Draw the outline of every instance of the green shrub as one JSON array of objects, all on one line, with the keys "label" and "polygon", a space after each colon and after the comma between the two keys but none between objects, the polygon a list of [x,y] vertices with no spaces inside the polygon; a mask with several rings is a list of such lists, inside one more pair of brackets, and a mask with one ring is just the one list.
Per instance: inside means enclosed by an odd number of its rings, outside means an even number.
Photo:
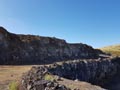
[{"label": "green shrub", "polygon": [[44,79],[50,81],[54,81],[55,79],[52,75],[48,74],[47,73],[44,77]]},{"label": "green shrub", "polygon": [[9,90],[18,90],[18,86],[17,82],[14,81],[10,83],[9,86]]}]

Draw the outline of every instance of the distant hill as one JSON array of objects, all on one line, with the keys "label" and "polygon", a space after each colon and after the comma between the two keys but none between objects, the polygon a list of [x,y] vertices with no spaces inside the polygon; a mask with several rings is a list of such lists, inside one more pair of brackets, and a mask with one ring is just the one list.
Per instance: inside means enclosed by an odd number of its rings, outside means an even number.
[{"label": "distant hill", "polygon": [[116,44],[118,45],[105,46],[107,47],[100,48],[101,50],[107,53],[109,53],[113,55],[114,56],[120,56],[120,44]]}]

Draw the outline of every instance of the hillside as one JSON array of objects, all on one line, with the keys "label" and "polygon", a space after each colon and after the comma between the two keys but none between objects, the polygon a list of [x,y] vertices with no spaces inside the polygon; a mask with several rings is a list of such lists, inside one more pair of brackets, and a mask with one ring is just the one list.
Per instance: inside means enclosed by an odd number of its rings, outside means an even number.
[{"label": "hillside", "polygon": [[120,44],[117,45],[107,46],[99,49],[101,49],[101,50],[107,53],[109,53],[113,55],[114,56],[120,56]]}]

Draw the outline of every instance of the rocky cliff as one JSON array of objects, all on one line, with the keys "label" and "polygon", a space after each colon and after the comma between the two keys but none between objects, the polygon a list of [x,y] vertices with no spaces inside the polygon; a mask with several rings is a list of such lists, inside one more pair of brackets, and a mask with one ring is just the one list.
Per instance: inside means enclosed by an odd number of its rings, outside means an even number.
[{"label": "rocky cliff", "polygon": [[[66,78],[70,80],[75,80],[74,82],[76,83],[76,79],[78,81],[85,81],[91,83],[95,85],[99,85],[105,88],[106,88],[106,90],[120,90],[120,86],[118,89],[118,85],[120,85],[120,70],[119,72],[120,66],[120,58],[110,58],[106,59],[100,59],[102,60],[97,59],[93,59],[85,60],[87,59],[81,60],[68,61],[60,63],[55,63],[51,65],[45,66],[41,66],[33,67],[23,78],[24,83],[21,85],[24,86],[26,88],[29,86],[32,88],[27,90],[33,90],[33,88],[37,88],[36,86],[36,82],[39,87],[40,87],[41,83],[46,77],[48,79],[45,81],[49,81],[54,80],[51,83],[55,82],[59,83],[59,79],[57,79],[53,77],[50,77],[53,75],[57,75],[57,76]],[[74,88],[70,89],[71,90],[105,90],[105,89],[99,87],[95,88],[96,87],[92,86],[91,87],[86,84],[86,87],[83,88],[84,85],[78,87],[78,89],[75,89],[75,85]],[[69,84],[68,83],[70,82],[65,81],[65,79],[64,78],[61,82],[68,88]],[[45,85],[45,86],[42,84],[44,87],[44,88],[48,87]],[[46,75],[47,73],[49,76],[45,77]],[[41,72],[44,72],[44,74],[41,74]],[[67,90],[65,89],[59,89],[62,90]],[[33,84],[28,84],[31,82]],[[39,90],[40,88],[39,88],[35,90]],[[58,89],[54,89],[52,90],[56,90]],[[42,78],[43,76],[44,78],[44,79]],[[38,81],[39,83],[39,84],[37,83]],[[44,90],[44,89],[40,89],[42,90]],[[53,89],[48,89],[51,90]],[[78,83],[77,85],[79,85]],[[40,79],[41,78],[43,79]]]},{"label": "rocky cliff", "polygon": [[56,38],[38,36],[30,35],[22,35],[14,34],[9,32],[5,29],[2,27],[0,27],[0,64],[41,64],[52,63],[58,61],[73,59],[90,58],[98,58],[98,50],[93,49],[92,47],[85,44],[80,43],[76,44],[72,44],[68,43],[64,40]]},{"label": "rocky cliff", "polygon": [[76,80],[76,79],[80,81],[84,81],[92,83],[92,84],[101,85],[105,84],[106,82],[107,81],[117,73],[117,65],[111,62],[115,59],[110,59],[110,58],[108,59],[100,59],[102,60],[97,59],[93,59],[85,60],[87,59],[81,60],[76,60],[72,61],[64,62],[61,64],[55,64],[48,67],[49,72],[50,72],[55,75],[57,75],[61,77],[67,78],[72,80]]},{"label": "rocky cliff", "polygon": [[[53,74],[51,73],[55,73],[49,69],[53,69],[54,64],[53,64],[49,67],[45,66],[41,66],[33,67],[32,68],[28,73],[24,74],[20,83],[21,83],[19,88],[21,88],[18,90],[106,90],[102,88],[97,86],[93,85],[83,82],[80,81],[78,82],[68,79],[64,79],[66,78],[61,77],[58,75]],[[62,72],[60,71],[61,74],[63,74],[67,73],[67,69],[66,72],[64,69],[64,72]],[[59,68],[59,65],[58,67],[56,63],[57,68],[56,66],[56,70],[60,69]],[[71,77],[75,77],[76,76],[72,76],[72,74],[68,75]],[[67,67],[70,68],[72,67]],[[83,83],[85,84],[82,84]]]},{"label": "rocky cliff", "polygon": [[[69,90],[69,89],[66,84],[64,85],[59,84],[59,82],[49,80],[45,80],[46,72],[50,75],[57,75],[57,76],[72,80],[85,81],[96,85],[100,85],[107,89],[112,90],[120,90],[120,70],[119,72],[120,66],[120,58],[112,58],[109,56],[103,53],[102,51],[94,49],[92,47],[85,44],[80,43],[76,44],[72,44],[68,43],[64,40],[56,38],[38,36],[30,35],[26,35],[14,34],[9,32],[2,27],[0,27],[0,64],[4,65],[7,64],[17,65],[26,64],[50,64],[55,62],[60,62],[50,65],[46,66],[42,68],[40,67],[33,68],[24,76],[23,76],[21,84],[22,89],[19,90],[23,90],[51,90]],[[92,89],[88,87],[88,89],[79,89],[82,90],[105,90],[101,88],[99,89]],[[51,79],[51,76],[49,76],[48,79]],[[76,90],[80,90],[78,89],[73,89]],[[93,88],[97,88],[95,87],[93,86]],[[43,87],[42,88],[42,89],[39,88]],[[63,61],[61,62],[58,61]]]}]

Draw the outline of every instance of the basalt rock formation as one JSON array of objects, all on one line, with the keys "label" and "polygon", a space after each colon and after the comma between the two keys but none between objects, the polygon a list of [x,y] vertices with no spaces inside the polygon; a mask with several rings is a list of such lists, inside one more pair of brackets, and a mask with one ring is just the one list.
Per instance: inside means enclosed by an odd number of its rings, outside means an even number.
[{"label": "basalt rock formation", "polygon": [[103,59],[101,60],[97,59],[93,59],[91,60],[76,60],[63,63],[61,65],[57,64],[55,65],[51,65],[48,69],[50,73],[51,71],[51,73],[59,76],[62,77],[74,80],[78,79],[77,80],[89,82],[93,84],[99,85],[103,85],[103,84],[117,73],[117,64],[116,66],[113,62],[112,64],[112,59]]},{"label": "basalt rock formation", "polygon": [[42,66],[38,67],[33,67],[27,74],[26,72],[26,76],[25,74],[21,81],[21,85],[19,87],[20,89],[18,90],[70,90],[70,89],[63,85],[61,85],[57,82],[56,81],[48,80],[45,79],[47,74],[50,72],[47,72],[47,71],[46,67],[40,67]]},{"label": "basalt rock formation", "polygon": [[[58,89],[61,90],[65,90],[68,88],[71,90],[119,90],[120,88],[116,87],[116,85],[117,84],[117,86],[120,85],[120,66],[120,58],[109,58],[105,59],[100,59],[102,60],[96,59],[89,59],[69,61],[64,62],[60,63],[56,63],[46,66],[37,66],[32,68],[27,74],[28,75],[23,76],[23,79],[21,79],[25,82],[21,85],[24,86],[26,88],[29,86],[31,86],[31,89],[27,89],[30,90],[34,90],[33,88],[36,88],[36,82],[39,87],[41,86],[41,83],[39,82],[43,82],[44,79],[41,77],[45,77],[46,74],[55,75],[60,76],[58,77],[63,77],[68,79],[73,80],[83,81],[91,83],[95,85],[98,85],[103,87],[107,89],[105,89],[98,87],[96,88],[93,86],[90,87],[86,86],[87,87],[86,89],[84,88],[81,89],[82,86],[77,89],[71,89],[68,87],[66,87],[67,85],[67,83],[65,83],[65,86],[63,85],[66,89]],[[48,88],[47,85],[47,83],[46,84],[42,84],[43,87],[45,88],[40,90],[45,90],[43,89]],[[53,81],[52,82],[48,80],[46,82],[57,83]],[[55,89],[48,89],[51,90],[58,90],[54,88]],[[44,74],[42,73],[41,75],[41,72],[44,72]],[[33,84],[28,84],[31,82]],[[41,89],[39,88],[35,90],[37,90]],[[117,83],[113,83],[116,82],[118,82]],[[41,69],[42,67],[42,71]],[[114,82],[112,82],[113,80]],[[40,83],[37,83],[38,82]]]},{"label": "basalt rock formation", "polygon": [[74,59],[89,58],[98,58],[100,53],[102,53],[103,52],[93,49],[92,47],[85,44],[80,43],[76,44],[72,44],[68,43],[64,40],[56,38],[38,36],[30,35],[26,35],[14,34],[9,32],[5,29],[2,27],[0,27],[0,64],[17,64],[15,65],[24,64],[41,64],[52,63],[57,61],[70,60]]},{"label": "basalt rock formation", "polygon": [[[68,82],[64,79],[58,76],[51,74],[54,72],[50,71],[49,70],[49,69],[53,69],[53,67],[50,68],[46,66],[39,66],[35,67],[32,67],[32,68],[28,73],[24,74],[20,83],[19,90],[107,90],[100,87],[93,85],[91,85],[84,83],[85,85],[85,89],[83,86],[71,87],[73,85],[69,85],[68,83],[73,84],[70,82],[66,83]],[[62,81],[62,84],[59,84],[59,81]],[[63,74],[66,72],[61,72],[59,73]],[[79,83],[81,83],[81,82],[77,82],[79,86]],[[71,82],[75,82],[77,81],[73,81]],[[59,68],[58,66],[56,69]],[[71,75],[70,73],[69,77]],[[53,66],[55,65],[50,65]],[[67,67],[70,68],[72,67]],[[72,75],[71,77],[73,77]]]}]

